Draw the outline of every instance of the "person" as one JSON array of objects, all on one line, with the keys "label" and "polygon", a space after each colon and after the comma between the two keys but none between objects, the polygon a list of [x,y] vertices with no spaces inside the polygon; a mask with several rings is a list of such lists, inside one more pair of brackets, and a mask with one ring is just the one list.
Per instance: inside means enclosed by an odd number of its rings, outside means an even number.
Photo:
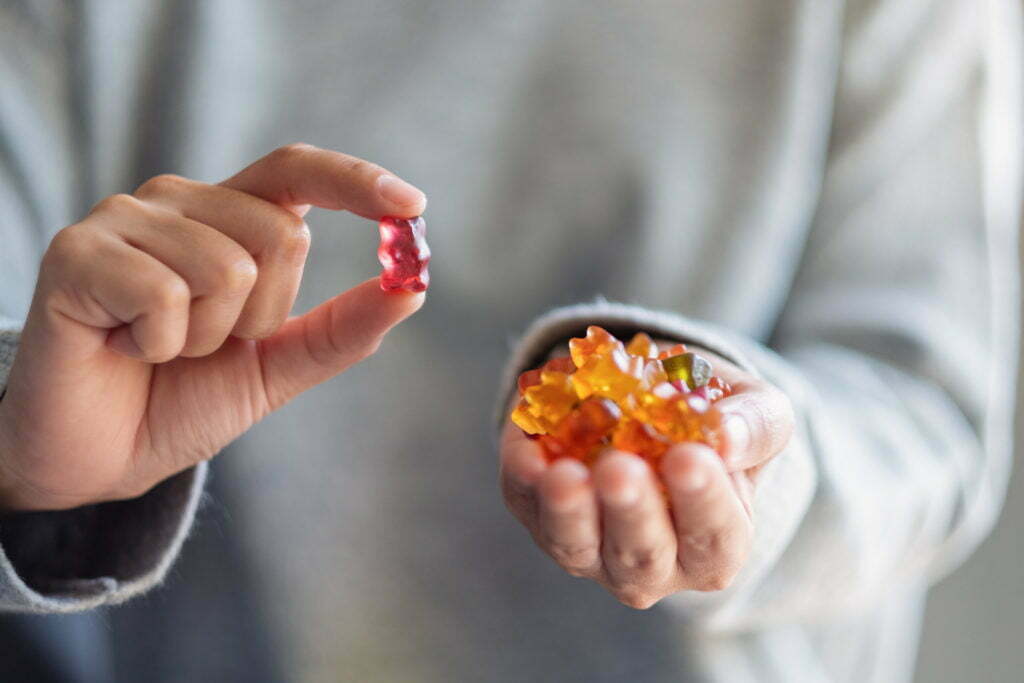
[{"label": "person", "polygon": [[[1013,224],[988,209],[980,135],[986,22],[975,4],[959,0],[774,6],[583,3],[393,3],[285,6],[230,3],[9,3],[0,9],[3,253],[0,431],[0,604],[6,611],[79,615],[4,618],[7,676],[41,680],[555,680],[908,681],[926,587],[970,552],[992,524],[1005,485],[1015,337]],[[498,446],[504,501],[555,563],[542,561],[503,512],[493,482],[488,405],[504,413],[515,374],[559,350],[590,323],[701,347],[741,390],[728,404],[722,457],[692,444],[676,448],[657,473],[625,453],[607,453],[591,474],[570,462],[548,463],[507,424]],[[427,198],[396,172],[429,190],[433,277],[426,307],[422,295],[385,295],[369,275],[374,238],[365,219],[421,214]],[[495,385],[507,335],[528,325]],[[671,514],[656,493],[656,476],[668,485]],[[569,582],[559,567],[593,581]],[[349,212],[308,215],[310,206]]]}]

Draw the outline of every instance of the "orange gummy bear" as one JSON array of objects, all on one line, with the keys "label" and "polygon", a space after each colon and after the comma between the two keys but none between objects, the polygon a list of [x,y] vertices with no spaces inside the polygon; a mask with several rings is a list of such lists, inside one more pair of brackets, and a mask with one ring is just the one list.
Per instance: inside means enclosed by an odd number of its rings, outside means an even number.
[{"label": "orange gummy bear", "polygon": [[629,354],[643,358],[657,358],[657,348],[650,336],[643,332],[639,332],[630,340],[626,346],[626,350]]},{"label": "orange gummy bear", "polygon": [[609,399],[592,397],[585,400],[569,415],[556,426],[549,436],[541,437],[541,444],[551,457],[570,457],[589,462],[597,455],[609,434],[618,424],[622,414],[618,406]]},{"label": "orange gummy bear", "polygon": [[661,352],[657,357],[662,360],[675,356],[681,355],[687,352],[686,346],[682,344],[676,344],[669,349]]},{"label": "orange gummy bear", "polygon": [[596,395],[618,401],[623,399],[640,385],[643,369],[643,359],[627,354],[624,349],[614,348],[607,354],[594,356],[586,359],[571,376],[573,385],[579,398]]},{"label": "orange gummy bear", "polygon": [[596,326],[588,326],[585,338],[574,338],[570,340],[569,345],[571,357],[576,368],[581,368],[590,357],[598,355],[606,355],[617,349],[625,350],[621,342],[603,328]]}]

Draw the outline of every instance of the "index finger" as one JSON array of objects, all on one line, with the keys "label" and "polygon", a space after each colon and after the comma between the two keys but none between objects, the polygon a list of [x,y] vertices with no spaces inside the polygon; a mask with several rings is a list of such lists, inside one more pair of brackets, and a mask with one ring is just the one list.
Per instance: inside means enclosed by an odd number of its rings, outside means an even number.
[{"label": "index finger", "polygon": [[309,205],[336,210],[345,210],[376,221],[384,216],[411,217],[422,214],[427,202],[424,193],[378,165],[346,154],[299,143],[282,147],[260,159],[220,184],[289,208],[301,216]]}]

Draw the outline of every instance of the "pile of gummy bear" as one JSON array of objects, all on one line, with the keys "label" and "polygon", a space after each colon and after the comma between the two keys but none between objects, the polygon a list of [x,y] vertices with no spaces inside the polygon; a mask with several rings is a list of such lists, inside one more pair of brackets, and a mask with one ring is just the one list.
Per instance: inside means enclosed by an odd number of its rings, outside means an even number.
[{"label": "pile of gummy bear", "polygon": [[635,453],[653,464],[676,442],[699,442],[717,448],[721,414],[712,404],[732,393],[730,385],[714,374],[707,359],[687,351],[682,343],[660,353],[650,336],[640,332],[626,345],[601,327],[590,326],[584,338],[573,338],[569,344],[571,357],[554,358],[540,368],[522,373],[519,378],[520,401],[511,414],[512,421],[540,444],[548,459],[575,458],[589,465],[608,447]]}]

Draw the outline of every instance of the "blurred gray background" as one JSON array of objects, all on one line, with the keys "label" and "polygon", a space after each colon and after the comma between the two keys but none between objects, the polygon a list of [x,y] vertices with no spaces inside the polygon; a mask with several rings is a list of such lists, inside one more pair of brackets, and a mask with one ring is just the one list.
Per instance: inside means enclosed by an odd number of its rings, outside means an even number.
[{"label": "blurred gray background", "polygon": [[1017,456],[1004,511],[993,533],[965,565],[934,588],[929,599],[916,679],[921,683],[1011,683],[1024,681],[1024,474],[1021,470],[1021,444],[1024,439],[1024,418],[1020,387],[1024,380],[1023,372],[1019,377],[1017,408]]}]

